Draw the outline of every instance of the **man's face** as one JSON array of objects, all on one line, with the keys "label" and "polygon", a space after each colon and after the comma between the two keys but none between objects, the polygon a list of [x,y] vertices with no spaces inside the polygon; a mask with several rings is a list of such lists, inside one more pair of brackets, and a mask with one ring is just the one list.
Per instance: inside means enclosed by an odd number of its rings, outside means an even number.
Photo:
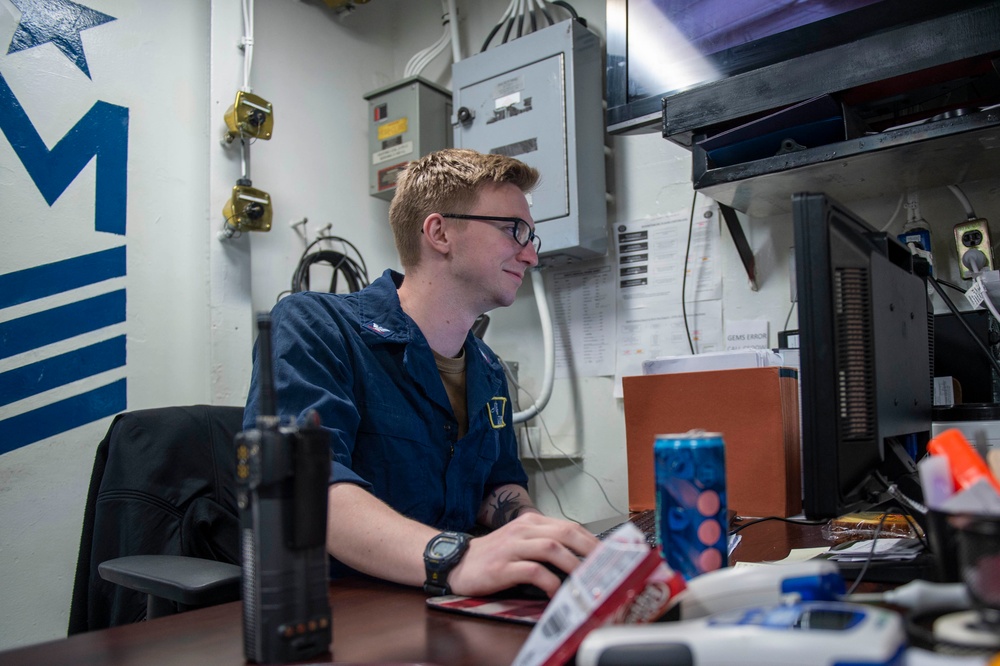
[{"label": "man's face", "polygon": [[[531,241],[522,247],[513,236],[515,223],[509,222],[470,219],[466,220],[448,220],[458,232],[455,252],[452,256],[453,275],[467,285],[473,306],[481,307],[480,313],[512,303],[521,284],[526,270],[538,264],[538,255]],[[483,188],[476,203],[466,214],[523,219],[533,230],[534,225],[526,198],[516,185],[502,184]]]}]

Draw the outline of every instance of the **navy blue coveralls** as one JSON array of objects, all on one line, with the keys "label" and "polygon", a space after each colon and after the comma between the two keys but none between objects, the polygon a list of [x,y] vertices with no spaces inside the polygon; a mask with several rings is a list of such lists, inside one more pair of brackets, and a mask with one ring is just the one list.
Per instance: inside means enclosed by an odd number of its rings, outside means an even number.
[{"label": "navy blue coveralls", "polygon": [[[441,530],[472,531],[483,499],[491,489],[506,484],[527,485],[527,477],[518,458],[506,379],[495,354],[470,332],[464,343],[469,424],[467,435],[457,440],[458,425],[427,341],[413,320],[402,311],[396,290],[404,276],[389,270],[362,291],[345,295],[311,292],[295,293],[278,302],[272,310],[272,337],[275,359],[274,374],[279,417],[298,419],[314,408],[330,437],[332,456],[330,482],[352,482],[366,488],[401,514]],[[258,404],[258,368],[255,361],[243,427],[255,427]]]}]

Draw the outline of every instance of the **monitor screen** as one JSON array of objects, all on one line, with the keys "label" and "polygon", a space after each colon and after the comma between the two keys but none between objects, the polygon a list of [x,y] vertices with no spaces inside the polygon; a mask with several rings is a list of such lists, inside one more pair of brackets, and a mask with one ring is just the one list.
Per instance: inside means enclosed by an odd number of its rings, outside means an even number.
[{"label": "monitor screen", "polygon": [[[883,0],[843,0],[836,2],[816,0],[676,0],[629,0],[626,53],[630,68],[631,85],[628,94],[631,100],[659,93],[683,89],[743,71],[778,55],[775,51],[765,55],[764,39],[818,22]],[[822,47],[823,41],[817,37],[790,48],[788,55],[797,55]]]},{"label": "monitor screen", "polygon": [[826,518],[872,507],[882,501],[889,483],[897,483],[908,494],[920,500],[914,461],[923,453],[931,432],[933,377],[933,312],[927,292],[927,266],[896,239],[876,229],[838,203],[821,194],[804,193],[793,196],[793,217],[800,342],[804,509],[808,518]]},{"label": "monitor screen", "polygon": [[[831,94],[951,62],[966,55],[957,48],[955,53],[922,53],[920,46],[921,36],[941,32],[933,21],[986,3],[982,0],[827,0],[607,0],[607,126],[610,133],[662,130],[664,104],[692,89],[712,84],[723,87],[733,78],[755,72],[753,100],[737,100],[738,108],[766,112],[823,93]],[[887,103],[897,109],[925,103],[922,93],[876,88],[851,101],[862,117],[882,118]],[[788,81],[804,76],[815,78],[819,72],[829,88],[796,97]],[[747,94],[739,85],[721,91],[722,99]],[[823,56],[849,44],[852,58]],[[900,85],[919,88],[939,81],[907,80]],[[919,24],[924,27],[904,34],[899,29]],[[684,144],[687,129],[675,136]],[[900,43],[912,52],[899,55]],[[727,115],[720,107],[718,116]]]}]

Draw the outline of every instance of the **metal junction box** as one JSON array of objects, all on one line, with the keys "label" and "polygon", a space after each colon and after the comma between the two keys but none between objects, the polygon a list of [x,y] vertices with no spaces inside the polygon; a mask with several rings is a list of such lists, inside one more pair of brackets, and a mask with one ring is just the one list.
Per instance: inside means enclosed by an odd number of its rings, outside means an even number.
[{"label": "metal junction box", "polygon": [[607,214],[603,96],[603,56],[599,38],[575,20],[566,20],[455,63],[453,67],[453,106],[454,146],[512,156],[540,170],[541,180],[529,199],[533,219],[542,242],[541,253],[542,264],[557,264],[606,255],[607,249]]},{"label": "metal junction box", "polygon": [[411,77],[364,95],[369,105],[369,194],[390,201],[394,194],[397,177],[408,162],[434,151],[451,146],[451,92],[420,77]]}]

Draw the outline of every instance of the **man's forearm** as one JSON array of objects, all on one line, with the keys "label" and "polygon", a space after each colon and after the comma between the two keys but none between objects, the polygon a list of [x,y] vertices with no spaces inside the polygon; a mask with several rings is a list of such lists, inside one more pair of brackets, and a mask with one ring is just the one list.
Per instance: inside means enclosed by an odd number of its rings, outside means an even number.
[{"label": "man's forearm", "polygon": [[341,562],[359,571],[380,578],[404,584],[420,586],[425,578],[423,551],[428,542],[438,531],[403,516],[361,487],[350,483],[339,483],[329,486],[328,506],[327,551]]},{"label": "man's forearm", "polygon": [[529,512],[541,513],[533,504],[525,488],[515,484],[507,484],[493,489],[482,502],[477,518],[479,523],[492,529],[496,529],[507,524],[519,516]]}]

